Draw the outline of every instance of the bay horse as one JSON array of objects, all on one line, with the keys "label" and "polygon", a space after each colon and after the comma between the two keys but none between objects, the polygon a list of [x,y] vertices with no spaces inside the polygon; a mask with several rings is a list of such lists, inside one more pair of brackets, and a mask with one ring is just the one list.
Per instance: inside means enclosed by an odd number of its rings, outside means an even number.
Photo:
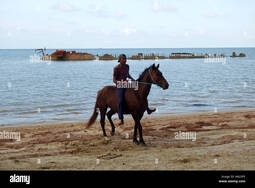
[{"label": "bay horse", "polygon": [[[148,106],[148,102],[147,98],[149,94],[152,84],[154,84],[164,89],[162,90],[168,89],[169,85],[163,75],[159,70],[159,63],[156,67],[154,64],[147,68],[146,68],[136,81],[138,81],[138,90],[134,90],[133,88],[127,88],[125,92],[125,104],[123,107],[123,114],[131,114],[135,122],[134,129],[133,142],[138,145],[139,144],[146,146],[146,145],[143,139],[142,131],[142,127],[140,121],[142,117]],[[117,113],[118,111],[117,107],[118,105],[116,86],[105,86],[104,88],[98,91],[96,101],[94,108],[94,111],[87,124],[87,128],[91,126],[95,121],[98,115],[98,109],[100,112],[100,122],[103,134],[107,139],[107,135],[105,129],[105,116],[106,114],[112,128],[111,133],[112,137],[115,132],[115,127],[111,118],[113,114]],[[137,130],[139,130],[139,141],[138,143],[137,136]],[[107,112],[108,107],[111,109]]]}]

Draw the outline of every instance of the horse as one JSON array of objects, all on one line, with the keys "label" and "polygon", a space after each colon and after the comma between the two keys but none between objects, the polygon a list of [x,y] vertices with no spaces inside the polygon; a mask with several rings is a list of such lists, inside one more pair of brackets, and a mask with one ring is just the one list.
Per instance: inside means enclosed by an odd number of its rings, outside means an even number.
[{"label": "horse", "polygon": [[[159,63],[156,67],[154,64],[144,70],[136,81],[138,82],[138,90],[134,90],[133,88],[127,88],[125,92],[125,104],[123,107],[123,114],[131,114],[132,117],[135,123],[134,127],[133,142],[138,145],[146,146],[143,137],[142,131],[142,127],[140,121],[142,119],[143,115],[147,108],[148,102],[147,98],[149,94],[151,89],[151,85],[154,84],[160,87],[164,90],[168,89],[169,85],[167,81],[163,76],[163,75],[159,70]],[[111,133],[112,137],[115,132],[115,127],[113,122],[111,118],[114,114],[118,112],[117,106],[118,102],[117,95],[116,86],[105,86],[104,88],[98,91],[94,108],[94,111],[87,124],[88,129],[95,121],[100,110],[100,122],[104,137],[107,138],[107,135],[105,129],[105,116],[106,114],[112,128]],[[139,142],[137,139],[137,130],[139,130]],[[107,112],[108,107],[111,109]]]}]

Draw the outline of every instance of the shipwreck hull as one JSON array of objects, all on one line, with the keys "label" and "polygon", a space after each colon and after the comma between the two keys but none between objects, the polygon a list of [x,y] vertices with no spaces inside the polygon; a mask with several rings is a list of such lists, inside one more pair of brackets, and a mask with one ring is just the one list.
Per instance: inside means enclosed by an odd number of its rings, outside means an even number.
[{"label": "shipwreck hull", "polygon": [[[71,52],[63,50],[56,50],[55,52],[49,55],[48,54],[44,55],[43,53],[42,58],[42,60],[64,61],[72,61],[101,60],[118,60],[117,55],[105,54],[102,56],[97,56],[99,55],[94,56],[93,54],[85,53],[78,53],[75,51],[71,51]],[[127,59],[132,60],[149,60],[170,59],[185,59],[206,58],[222,58],[227,56],[222,55],[224,54],[219,55],[213,54],[215,55],[211,56],[207,54],[195,55],[192,53],[172,53],[171,55],[167,56],[160,56],[162,55],[151,53],[153,54],[147,54],[139,53],[136,55],[134,55],[127,58]],[[238,56],[234,51],[231,57],[246,57],[245,53],[240,53]]]}]

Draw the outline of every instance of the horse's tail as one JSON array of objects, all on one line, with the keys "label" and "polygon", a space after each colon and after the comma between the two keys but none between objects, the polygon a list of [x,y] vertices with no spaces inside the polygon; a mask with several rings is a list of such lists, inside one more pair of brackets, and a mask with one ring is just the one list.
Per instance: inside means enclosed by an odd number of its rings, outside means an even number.
[{"label": "horse's tail", "polygon": [[95,121],[98,115],[97,108],[97,104],[96,102],[94,109],[94,111],[87,124],[87,128],[89,128]]},{"label": "horse's tail", "polygon": [[98,110],[97,112],[98,106],[98,101],[100,92],[98,92],[95,105],[94,107],[94,111],[87,124],[87,128],[89,128],[95,121],[98,115]]}]

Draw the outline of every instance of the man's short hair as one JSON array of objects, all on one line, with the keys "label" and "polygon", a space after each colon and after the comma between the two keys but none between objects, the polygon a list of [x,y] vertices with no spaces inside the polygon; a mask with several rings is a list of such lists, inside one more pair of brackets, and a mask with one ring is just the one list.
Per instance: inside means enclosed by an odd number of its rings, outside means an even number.
[{"label": "man's short hair", "polygon": [[120,54],[118,58],[118,61],[119,63],[121,58],[125,58],[126,60],[126,55],[124,54]]}]

